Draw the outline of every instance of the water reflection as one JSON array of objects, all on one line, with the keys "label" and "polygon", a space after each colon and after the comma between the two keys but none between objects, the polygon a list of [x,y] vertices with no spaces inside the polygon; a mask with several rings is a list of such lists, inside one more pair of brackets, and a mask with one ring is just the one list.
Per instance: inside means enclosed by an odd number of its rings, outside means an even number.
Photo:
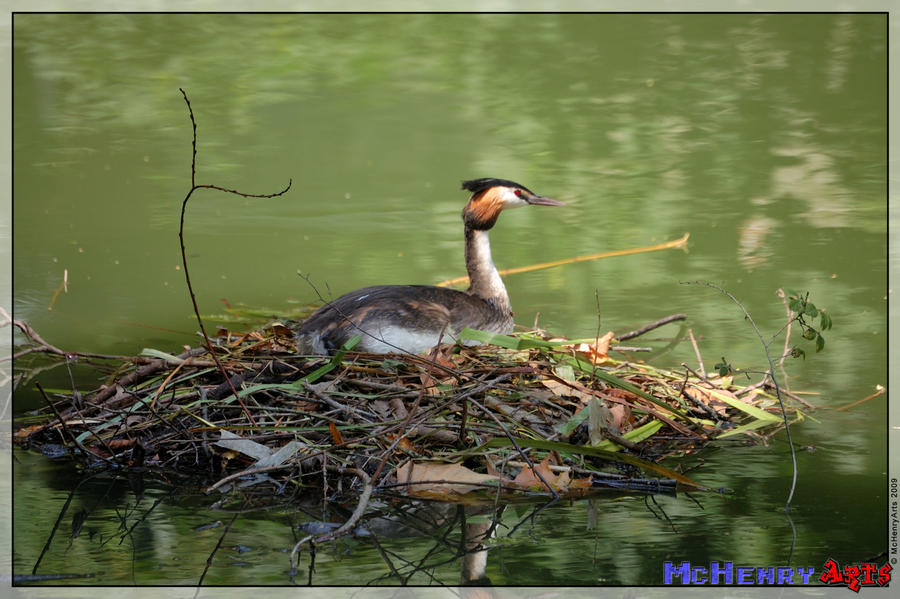
[{"label": "water reflection", "polygon": [[852,213],[850,202],[851,193],[842,186],[836,174],[837,170],[834,158],[822,153],[817,148],[798,145],[793,147],[773,148],[773,152],[776,156],[792,158],[789,164],[772,170],[771,195],[772,199],[796,198],[805,203],[805,208],[800,213],[816,228],[848,226],[848,218]]},{"label": "water reflection", "polygon": [[[617,522],[610,514],[615,503],[635,497],[613,493],[567,506],[539,499],[537,503],[459,505],[386,496],[376,499],[350,536],[316,546],[301,544],[296,569],[290,572],[291,546],[310,535],[319,536],[341,525],[350,512],[339,503],[329,503],[325,511],[314,499],[293,505],[256,507],[236,500],[211,512],[202,507],[210,501],[193,495],[189,489],[163,481],[148,472],[134,471],[118,475],[87,473],[58,486],[64,491],[44,506],[25,506],[22,511],[35,513],[26,533],[19,530],[14,570],[17,583],[76,584],[83,577],[86,584],[241,584],[251,575],[256,584],[342,585],[349,582],[345,569],[348,558],[356,564],[352,583],[368,585],[418,585],[561,584],[599,580],[616,583],[631,577],[609,569],[609,562],[579,555],[584,562],[570,562],[568,554],[546,549],[551,539],[593,543],[611,527],[618,531],[631,517]],[[678,534],[666,513],[678,504],[691,513],[699,510],[689,502],[663,505],[650,498],[640,510],[669,534]],[[528,556],[548,562],[530,573],[515,565]],[[17,451],[24,467],[38,467],[50,474],[38,457]],[[573,531],[561,524],[572,517],[578,523]]]},{"label": "water reflection", "polygon": [[777,229],[778,223],[772,219],[762,216],[755,216],[740,226],[739,234],[738,260],[747,270],[751,270],[764,264],[767,258],[771,257],[774,253],[767,239],[772,232]]}]

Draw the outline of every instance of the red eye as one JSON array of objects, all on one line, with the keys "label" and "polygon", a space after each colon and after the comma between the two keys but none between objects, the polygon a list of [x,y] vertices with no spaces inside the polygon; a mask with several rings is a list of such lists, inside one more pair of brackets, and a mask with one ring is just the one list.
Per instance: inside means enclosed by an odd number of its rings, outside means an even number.
[{"label": "red eye", "polygon": [[522,197],[522,191],[518,189],[515,189],[514,192],[517,197]]}]

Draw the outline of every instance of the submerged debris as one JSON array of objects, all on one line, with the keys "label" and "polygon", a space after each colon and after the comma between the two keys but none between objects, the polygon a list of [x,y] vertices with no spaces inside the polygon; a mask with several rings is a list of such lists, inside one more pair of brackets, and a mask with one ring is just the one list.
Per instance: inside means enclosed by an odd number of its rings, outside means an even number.
[{"label": "submerged debris", "polygon": [[[358,494],[360,482],[371,493],[400,493],[417,497],[470,502],[535,494],[577,496],[605,490],[652,493],[704,487],[658,464],[663,458],[688,454],[714,440],[734,438],[760,442],[783,426],[776,398],[766,382],[741,386],[733,378],[662,370],[640,362],[610,358],[607,351],[612,334],[585,343],[548,339],[534,331],[507,336],[465,330],[462,337],[490,343],[473,347],[441,346],[430,356],[357,354],[347,345],[332,357],[297,356],[289,327],[276,323],[262,330],[238,335],[221,329],[214,349],[231,378],[226,382],[205,348],[188,348],[177,356],[150,349],[122,364],[103,386],[90,392],[46,393],[48,405],[39,421],[17,429],[15,442],[56,454],[60,444],[80,460],[185,473],[206,481],[206,492],[231,492],[260,501],[277,496]],[[791,418],[803,417],[797,404],[787,407]],[[635,476],[640,469],[653,474],[651,480]]]}]

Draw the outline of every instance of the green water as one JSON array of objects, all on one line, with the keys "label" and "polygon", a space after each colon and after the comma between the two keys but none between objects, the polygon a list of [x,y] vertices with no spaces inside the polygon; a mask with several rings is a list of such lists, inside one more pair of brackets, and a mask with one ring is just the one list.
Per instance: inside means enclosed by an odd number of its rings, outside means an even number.
[{"label": "green water", "polygon": [[[188,205],[185,235],[194,286],[203,314],[222,313],[222,299],[283,314],[317,299],[298,271],[334,295],[373,283],[431,283],[464,274],[460,180],[486,176],[512,179],[569,204],[564,208],[528,208],[505,214],[491,234],[495,263],[503,268],[658,243],[691,234],[688,253],[672,250],[580,263],[506,278],[517,322],[578,338],[596,334],[598,314],[604,330],[627,331],[670,313],[686,312],[708,369],[723,356],[737,367],[764,368],[763,350],[740,310],[717,291],[680,283],[702,279],[725,286],[769,335],[784,324],[778,287],[803,289],[834,318],[824,352],[788,364],[789,384],[822,408],[793,430],[801,471],[790,523],[781,511],[790,482],[790,463],[783,434],[766,447],[717,449],[703,454],[696,480],[736,491],[733,497],[658,498],[671,524],[640,497],[549,507],[489,552],[487,574],[495,584],[659,584],[664,561],[732,561],[755,566],[821,566],[827,558],[860,562],[886,549],[886,395],[841,413],[830,409],[867,396],[886,381],[886,29],[883,15],[17,15],[14,20],[13,310],[52,344],[73,351],[132,354],[147,346],[167,351],[198,343],[177,242],[179,208],[190,186],[191,129],[180,87],[188,93],[198,122],[197,181],[259,194],[293,187],[280,198],[256,200],[202,190]],[[54,536],[37,573],[96,573],[64,584],[193,584],[222,531],[194,532],[193,527],[231,515],[208,512],[209,497],[170,497],[165,486],[150,488],[138,504],[125,482],[87,482],[76,490],[62,526],[69,528],[77,504],[91,515],[69,549],[67,533]],[[30,574],[77,477],[65,466],[19,451],[14,465],[13,572]],[[288,512],[238,518],[224,544],[253,546],[253,551],[213,564],[206,582],[217,584],[285,584],[292,542]],[[396,583],[377,547],[361,538],[319,555],[315,584]],[[413,560],[424,558],[434,542],[415,536],[384,540],[384,547]],[[460,565],[445,548],[442,564],[413,582],[456,584]],[[125,506],[148,515],[123,545],[110,541]],[[697,361],[689,342],[649,359],[666,368]],[[41,404],[25,387],[13,396],[17,414]],[[47,387],[68,384],[59,368],[37,377]],[[510,529],[527,513],[520,507],[501,516]],[[664,340],[679,332],[673,327],[650,335]]]}]

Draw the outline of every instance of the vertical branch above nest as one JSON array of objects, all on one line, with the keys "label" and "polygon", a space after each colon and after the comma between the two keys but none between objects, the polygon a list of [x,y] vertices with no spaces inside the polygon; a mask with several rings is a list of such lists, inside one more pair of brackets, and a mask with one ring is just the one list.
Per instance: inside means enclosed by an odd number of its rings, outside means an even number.
[{"label": "vertical branch above nest", "polygon": [[252,416],[241,399],[226,370],[215,353],[201,317],[189,273],[184,240],[184,226],[186,206],[193,193],[199,189],[213,189],[247,198],[271,198],[283,195],[289,190],[292,184],[292,178],[284,189],[278,192],[270,194],[251,194],[211,184],[197,185],[196,180],[197,133],[197,125],[190,102],[186,93],[183,89],[179,88],[187,105],[192,126],[191,188],[182,202],[179,231],[179,237],[182,260],[186,282],[194,310],[206,347],[244,412],[252,424],[256,424]]}]

